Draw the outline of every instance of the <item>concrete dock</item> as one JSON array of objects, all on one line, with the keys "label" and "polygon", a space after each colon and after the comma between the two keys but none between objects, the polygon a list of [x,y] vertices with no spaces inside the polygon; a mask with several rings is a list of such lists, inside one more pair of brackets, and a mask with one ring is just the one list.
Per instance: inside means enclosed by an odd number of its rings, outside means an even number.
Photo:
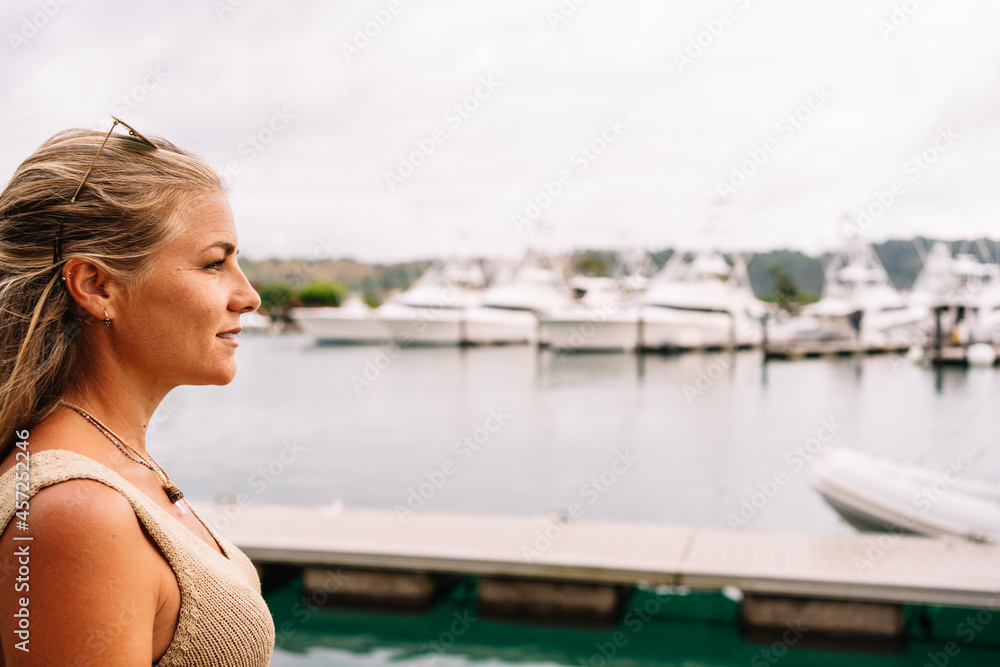
[{"label": "concrete dock", "polygon": [[416,573],[423,576],[475,574],[484,577],[610,585],[665,584],[706,591],[736,586],[749,596],[803,598],[844,602],[937,604],[983,608],[1000,606],[1000,546],[950,540],[882,534],[829,535],[582,520],[560,517],[464,515],[417,511],[402,516],[392,511],[345,508],[195,503],[196,512],[213,528],[239,546],[254,563],[326,568],[341,567]]}]

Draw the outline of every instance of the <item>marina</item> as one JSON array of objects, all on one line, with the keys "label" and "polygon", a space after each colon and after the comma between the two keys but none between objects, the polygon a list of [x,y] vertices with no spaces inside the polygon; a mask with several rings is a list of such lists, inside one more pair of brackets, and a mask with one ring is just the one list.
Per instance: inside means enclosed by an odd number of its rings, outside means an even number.
[{"label": "marina", "polygon": [[[36,541],[1,560],[19,573],[6,597],[2,664],[20,664],[29,642],[40,663],[322,667],[998,667],[1000,659],[1000,230],[995,221],[1000,2],[934,3],[655,2],[353,3],[96,3],[86,11],[65,0],[14,0],[3,6],[10,50],[4,152],[9,182],[0,201],[6,391],[0,412],[14,446],[7,460],[16,503],[6,539]],[[127,520],[121,530],[79,530],[73,489],[111,491],[76,477],[101,479],[128,500],[89,508],[87,521]],[[28,447],[73,449],[77,456],[40,455],[26,472]]]},{"label": "marina", "polygon": [[379,308],[367,308],[356,295],[340,308],[293,308],[293,322],[321,345],[385,343],[398,346],[469,346],[525,344],[567,352],[708,352],[764,348],[764,359],[793,359],[907,352],[933,364],[986,365],[996,362],[1000,339],[1000,266],[962,251],[955,254],[941,241],[927,250],[917,245],[923,265],[910,290],[900,291],[893,284],[872,246],[855,237],[846,247],[827,258],[821,298],[805,305],[761,301],[751,289],[746,260],[740,253],[724,253],[707,248],[673,251],[660,270],[640,251],[623,252],[615,262],[612,276],[567,275],[565,265],[537,249],[531,249],[519,263],[492,269],[487,281],[484,262],[460,256],[436,261],[407,289],[391,296]]}]

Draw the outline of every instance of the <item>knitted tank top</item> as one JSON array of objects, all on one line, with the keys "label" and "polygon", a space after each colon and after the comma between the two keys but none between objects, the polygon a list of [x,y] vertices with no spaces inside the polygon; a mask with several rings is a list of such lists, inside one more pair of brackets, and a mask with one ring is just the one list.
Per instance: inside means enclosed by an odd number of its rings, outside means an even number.
[{"label": "knitted tank top", "polygon": [[[269,663],[275,640],[275,631],[271,615],[261,595],[259,578],[250,560],[234,545],[201,521],[227,555],[222,555],[138,489],[114,471],[88,457],[66,450],[45,450],[30,456],[30,497],[46,486],[70,479],[90,479],[99,481],[116,490],[128,499],[141,523],[153,538],[176,575],[181,595],[178,623],[172,642],[155,667],[266,667]],[[0,476],[0,531],[5,529],[15,513],[15,466]]]}]

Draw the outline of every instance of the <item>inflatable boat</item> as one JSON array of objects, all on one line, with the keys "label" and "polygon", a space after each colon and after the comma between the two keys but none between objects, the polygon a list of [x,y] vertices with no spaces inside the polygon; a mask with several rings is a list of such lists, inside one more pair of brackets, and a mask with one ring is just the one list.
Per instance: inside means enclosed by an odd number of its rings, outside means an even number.
[{"label": "inflatable boat", "polygon": [[828,448],[817,458],[810,471],[810,480],[813,487],[838,514],[859,531],[958,537],[979,542],[1000,543],[1000,484],[967,477],[965,468],[960,461],[949,461],[944,467],[936,469],[882,459],[848,449]]}]

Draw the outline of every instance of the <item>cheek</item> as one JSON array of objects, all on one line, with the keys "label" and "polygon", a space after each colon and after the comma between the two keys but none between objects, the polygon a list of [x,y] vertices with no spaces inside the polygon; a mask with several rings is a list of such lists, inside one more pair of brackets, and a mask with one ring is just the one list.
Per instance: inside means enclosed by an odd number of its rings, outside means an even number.
[{"label": "cheek", "polygon": [[156,356],[173,356],[181,349],[204,347],[211,342],[209,334],[214,334],[219,325],[218,296],[203,284],[194,284],[176,281],[171,283],[162,282],[143,292],[136,300],[136,306],[130,318],[130,333],[135,333],[142,341],[143,347],[157,347]]}]

